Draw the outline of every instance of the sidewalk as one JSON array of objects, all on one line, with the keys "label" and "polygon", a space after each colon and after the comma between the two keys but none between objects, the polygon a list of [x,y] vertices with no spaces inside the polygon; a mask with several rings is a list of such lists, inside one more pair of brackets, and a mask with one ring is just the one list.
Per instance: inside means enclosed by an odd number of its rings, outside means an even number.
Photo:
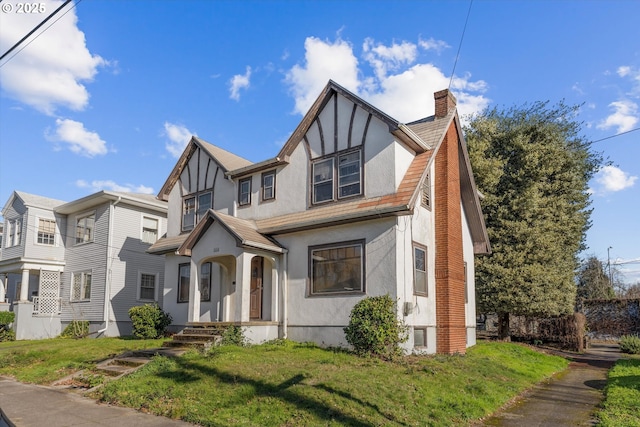
[{"label": "sidewalk", "polygon": [[547,383],[537,386],[520,400],[497,415],[485,421],[484,426],[515,427],[532,427],[591,426],[595,424],[593,413],[603,397],[602,391],[606,384],[608,371],[621,356],[617,344],[594,344],[584,354],[562,353],[558,354],[571,360],[569,368],[552,379]]},{"label": "sidewalk", "polygon": [[[146,426],[163,427],[194,426],[191,424],[166,418],[142,413],[132,409],[101,404],[72,392],[48,387],[29,384],[23,384],[0,376],[0,407],[11,423],[18,427],[37,427],[41,426],[54,427],[116,426],[121,427],[142,427]],[[0,426],[5,425],[0,417]]]}]

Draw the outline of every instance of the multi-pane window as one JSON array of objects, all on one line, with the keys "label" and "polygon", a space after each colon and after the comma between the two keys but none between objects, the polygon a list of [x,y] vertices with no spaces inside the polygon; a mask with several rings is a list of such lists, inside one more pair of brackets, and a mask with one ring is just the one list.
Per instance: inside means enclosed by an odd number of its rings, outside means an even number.
[{"label": "multi-pane window", "polygon": [[190,264],[180,264],[179,267],[178,295],[178,302],[189,302],[190,273]]},{"label": "multi-pane window", "polygon": [[364,292],[364,267],[363,242],[356,242],[354,243],[344,243],[322,247],[314,247],[310,248],[310,268],[311,290],[312,295],[324,294],[358,292]]},{"label": "multi-pane window", "polygon": [[427,278],[427,263],[426,250],[420,247],[414,246],[414,293],[420,295],[428,295]]},{"label": "multi-pane window", "polygon": [[262,200],[270,200],[275,198],[275,171],[271,171],[262,174]]},{"label": "multi-pane window", "polygon": [[157,219],[147,217],[143,217],[142,232],[142,242],[152,244],[156,242],[158,235],[158,225],[159,223]]},{"label": "multi-pane window", "polygon": [[431,208],[431,185],[430,174],[427,174],[424,182],[422,188],[422,196],[421,205],[426,208],[429,209]]},{"label": "multi-pane window", "polygon": [[204,216],[212,206],[212,192],[206,192],[198,196],[197,217],[197,222],[199,222]]},{"label": "multi-pane window", "polygon": [[140,273],[140,281],[139,300],[148,300],[152,301],[156,299],[156,275],[152,274]]},{"label": "multi-pane window", "polygon": [[195,225],[196,197],[190,197],[183,200],[183,211],[182,230],[191,230]]},{"label": "multi-pane window", "polygon": [[12,220],[7,222],[7,228],[6,233],[7,231],[6,247],[16,246],[20,244],[21,238],[22,224],[20,219],[15,219],[17,220]]},{"label": "multi-pane window", "polygon": [[248,178],[240,180],[239,185],[239,193],[238,198],[240,206],[247,205],[251,204],[251,178]]},{"label": "multi-pane window", "polygon": [[211,272],[212,264],[209,262],[202,264],[201,268],[200,281],[200,301],[211,301]]},{"label": "multi-pane window", "polygon": [[[361,151],[352,151],[348,153],[339,154],[317,161],[312,164],[313,204],[336,200],[336,193],[339,200],[340,199],[362,194],[362,174]],[[333,179],[337,175],[337,180]]]},{"label": "multi-pane window", "polygon": [[38,223],[37,243],[47,245],[54,245],[55,239],[55,222],[54,220],[39,218]]},{"label": "multi-pane window", "polygon": [[91,295],[91,282],[92,276],[91,272],[79,272],[77,273],[73,273],[72,278],[71,301],[78,301],[89,300]]},{"label": "multi-pane window", "polygon": [[90,242],[94,240],[95,213],[91,213],[91,214],[79,217],[76,220],[76,244]]}]

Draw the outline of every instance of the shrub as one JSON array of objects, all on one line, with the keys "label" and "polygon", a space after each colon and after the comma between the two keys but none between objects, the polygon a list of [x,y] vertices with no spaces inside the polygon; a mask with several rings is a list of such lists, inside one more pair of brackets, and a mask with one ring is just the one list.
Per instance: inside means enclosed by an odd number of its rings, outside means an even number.
[{"label": "shrub", "polygon": [[15,318],[15,312],[0,312],[0,342],[7,341],[11,341],[15,340],[15,332],[9,328],[13,322]]},{"label": "shrub", "polygon": [[640,336],[636,335],[623,335],[620,339],[619,344],[620,350],[625,353],[634,354],[640,354]]},{"label": "shrub", "polygon": [[167,327],[171,324],[172,320],[171,315],[165,312],[156,304],[147,304],[140,306],[135,306],[129,309],[128,313],[133,325],[133,335],[138,338],[145,339],[153,339],[163,336]]},{"label": "shrub", "polygon": [[243,331],[242,327],[236,325],[232,325],[227,327],[222,334],[221,345],[227,345],[246,346],[246,338]]},{"label": "shrub", "polygon": [[344,330],[347,342],[352,345],[356,353],[362,355],[374,355],[391,358],[400,354],[401,350],[399,344],[407,340],[407,329],[403,322],[397,318],[396,302],[388,295],[373,297],[367,297],[356,304],[352,309],[348,326]]},{"label": "shrub", "polygon": [[73,320],[65,328],[61,334],[61,337],[66,338],[82,338],[86,337],[89,333],[89,321],[85,321]]}]

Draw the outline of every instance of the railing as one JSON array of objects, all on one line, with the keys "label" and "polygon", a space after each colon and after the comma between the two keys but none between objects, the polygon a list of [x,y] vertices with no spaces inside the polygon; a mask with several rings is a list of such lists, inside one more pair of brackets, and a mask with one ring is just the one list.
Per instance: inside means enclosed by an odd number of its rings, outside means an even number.
[{"label": "railing", "polygon": [[33,316],[40,315],[59,315],[61,312],[61,305],[62,298],[58,297],[44,297],[34,296],[33,299],[34,306],[33,311]]}]

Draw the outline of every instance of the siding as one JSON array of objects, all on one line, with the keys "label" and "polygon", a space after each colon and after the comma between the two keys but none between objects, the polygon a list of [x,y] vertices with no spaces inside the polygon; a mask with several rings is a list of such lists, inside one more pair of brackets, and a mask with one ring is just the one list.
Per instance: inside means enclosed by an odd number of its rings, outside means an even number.
[{"label": "siding", "polygon": [[24,246],[25,238],[24,240],[25,222],[23,217],[27,210],[26,208],[18,198],[14,198],[12,205],[6,210],[4,218],[4,228],[3,245],[8,245],[11,240],[13,230],[9,223],[13,220],[20,218],[22,229],[20,245],[8,247],[7,249],[5,246],[2,250],[2,259],[6,260],[23,256],[24,252]]},{"label": "siding", "polygon": [[[33,207],[30,207],[25,218],[26,226],[24,244],[25,248],[24,257],[45,260],[50,260],[63,261],[65,256],[65,249],[62,237],[66,231],[66,227],[63,226],[66,222],[65,216],[55,215],[52,211]],[[56,224],[55,241],[54,245],[45,245],[37,243],[37,237],[40,218],[45,219],[55,220]]]}]

